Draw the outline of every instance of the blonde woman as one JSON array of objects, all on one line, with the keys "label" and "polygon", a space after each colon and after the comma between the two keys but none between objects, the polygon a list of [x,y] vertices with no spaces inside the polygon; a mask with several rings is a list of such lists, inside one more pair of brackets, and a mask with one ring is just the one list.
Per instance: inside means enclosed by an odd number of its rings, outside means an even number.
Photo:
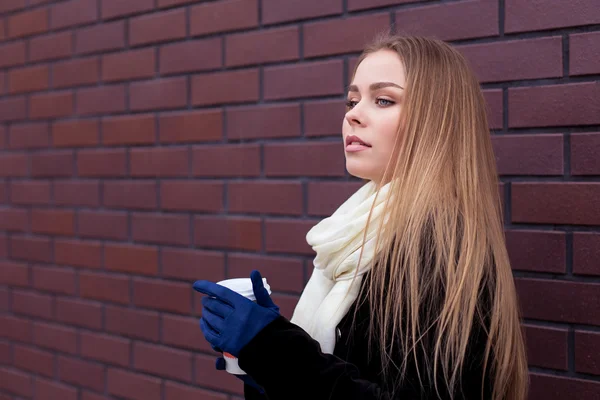
[{"label": "blonde woman", "polygon": [[[331,215],[310,230],[306,239],[316,252],[315,268],[290,321],[284,318],[263,287],[258,270],[251,274],[257,299],[256,304],[212,282],[196,281],[193,288],[205,294],[200,325],[205,337],[215,349],[236,355],[244,372],[246,399],[290,400],[343,399],[460,399],[525,400],[527,392],[528,373],[516,294],[504,239],[495,161],[490,140],[484,100],[478,82],[459,52],[443,42],[420,37],[383,36],[370,45],[358,60],[347,95],[347,109],[342,128],[347,171],[367,182]],[[217,369],[223,369],[223,359],[217,359]]]}]

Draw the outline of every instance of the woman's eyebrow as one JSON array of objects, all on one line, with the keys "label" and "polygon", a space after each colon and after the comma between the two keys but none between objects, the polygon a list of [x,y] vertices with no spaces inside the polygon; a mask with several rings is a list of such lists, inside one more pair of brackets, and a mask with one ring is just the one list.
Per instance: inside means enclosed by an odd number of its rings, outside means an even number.
[{"label": "woman's eyebrow", "polygon": [[[374,91],[385,87],[396,87],[400,89],[404,89],[404,88],[392,82],[378,82],[371,84],[369,87],[370,91]],[[349,85],[348,88],[348,92],[359,92],[357,85]]]}]

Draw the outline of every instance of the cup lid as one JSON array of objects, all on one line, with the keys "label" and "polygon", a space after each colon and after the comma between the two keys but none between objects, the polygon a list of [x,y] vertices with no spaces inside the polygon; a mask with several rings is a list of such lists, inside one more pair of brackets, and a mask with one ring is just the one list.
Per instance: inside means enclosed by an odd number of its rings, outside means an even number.
[{"label": "cup lid", "polygon": [[[252,283],[250,278],[233,278],[217,282],[218,285],[224,286],[249,299],[252,301],[256,300],[253,290]],[[270,295],[271,293],[270,287],[267,282],[266,278],[262,278],[264,287]]]}]

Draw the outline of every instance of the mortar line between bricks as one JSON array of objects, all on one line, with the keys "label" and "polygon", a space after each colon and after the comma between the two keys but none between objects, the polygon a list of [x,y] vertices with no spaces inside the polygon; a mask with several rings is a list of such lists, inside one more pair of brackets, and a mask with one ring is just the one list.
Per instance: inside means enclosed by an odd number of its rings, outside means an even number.
[{"label": "mortar line between bricks", "polygon": [[498,27],[499,37],[504,37],[505,33],[505,9],[506,9],[505,4],[505,0],[499,0],[498,5],[498,22],[499,26]]},{"label": "mortar line between bricks", "polygon": [[569,36],[566,32],[562,37],[562,41],[563,73],[563,77],[565,78],[569,78],[570,73],[569,68],[570,70],[570,57]]}]

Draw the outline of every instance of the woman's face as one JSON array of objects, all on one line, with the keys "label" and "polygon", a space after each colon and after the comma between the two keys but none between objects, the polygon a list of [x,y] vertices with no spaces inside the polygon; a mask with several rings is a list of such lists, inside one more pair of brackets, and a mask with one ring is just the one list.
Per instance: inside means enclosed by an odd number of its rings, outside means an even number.
[{"label": "woman's face", "polygon": [[399,57],[395,52],[388,50],[381,50],[367,56],[358,66],[353,81],[349,87],[347,98],[347,112],[343,121],[342,129],[347,170],[351,175],[379,183],[382,177],[393,150],[394,141],[398,131],[401,108],[401,102],[405,84],[405,76],[404,67]]}]

